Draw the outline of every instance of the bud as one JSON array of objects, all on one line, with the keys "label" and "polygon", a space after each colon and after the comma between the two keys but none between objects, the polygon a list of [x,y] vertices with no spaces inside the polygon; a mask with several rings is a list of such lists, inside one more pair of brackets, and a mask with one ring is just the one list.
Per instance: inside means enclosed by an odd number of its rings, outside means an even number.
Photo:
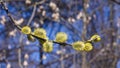
[{"label": "bud", "polygon": [[52,9],[53,10],[55,10],[57,7],[55,3],[54,2],[50,2],[49,5]]},{"label": "bud", "polygon": [[24,66],[28,66],[28,62],[25,60],[23,63]]},{"label": "bud", "polygon": [[27,39],[30,41],[34,42],[35,40],[35,38],[31,35],[27,35]]},{"label": "bud", "polygon": [[11,64],[9,63],[8,63],[6,68],[11,68]]},{"label": "bud", "polygon": [[24,56],[25,59],[28,59],[29,57],[28,53],[27,55],[26,53]]},{"label": "bud", "polygon": [[101,39],[102,38],[98,35],[94,35],[90,38],[91,39],[87,41],[90,41],[95,42],[99,42]]},{"label": "bud", "polygon": [[59,13],[53,13],[52,16],[53,20],[58,21],[59,19]]}]

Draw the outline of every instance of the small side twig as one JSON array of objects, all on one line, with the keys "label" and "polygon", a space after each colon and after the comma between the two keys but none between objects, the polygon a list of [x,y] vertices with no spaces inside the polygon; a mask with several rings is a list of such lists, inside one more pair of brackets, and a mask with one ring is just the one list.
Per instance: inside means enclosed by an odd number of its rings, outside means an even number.
[{"label": "small side twig", "polygon": [[33,11],[31,16],[29,20],[28,21],[27,25],[31,25],[30,24],[33,19],[35,15],[36,9],[36,5],[34,5]]}]

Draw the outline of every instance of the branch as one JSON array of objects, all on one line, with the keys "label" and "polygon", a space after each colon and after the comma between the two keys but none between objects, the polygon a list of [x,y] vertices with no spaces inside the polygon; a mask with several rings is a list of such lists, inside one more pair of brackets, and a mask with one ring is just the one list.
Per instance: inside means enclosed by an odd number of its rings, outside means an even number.
[{"label": "branch", "polygon": [[29,5],[31,6],[26,7],[26,9],[24,10],[18,11],[19,15],[20,14],[23,12],[24,12],[33,7],[36,6],[40,5],[46,2],[46,0],[43,0],[39,2],[34,2],[36,3]]},{"label": "branch", "polygon": [[[14,24],[20,31],[21,29],[21,27],[16,24],[8,9],[4,2],[1,0],[0,1],[0,2],[3,8],[6,12],[12,22],[12,24]],[[34,16],[36,7],[35,6],[44,2],[46,1],[44,0],[40,2],[39,2],[34,5],[33,15],[31,17],[29,21],[30,22],[33,17]],[[44,39],[43,39],[33,35],[35,37],[42,40],[46,40]],[[64,43],[60,43],[53,41],[54,43],[61,44],[66,44]],[[17,48],[22,48],[20,47],[19,47]],[[28,24],[29,26],[29,23]]]},{"label": "branch", "polygon": [[[50,41],[57,44],[63,45],[67,45],[72,46],[71,44],[67,43],[63,43],[57,42],[53,40],[48,40]],[[32,34],[31,33],[32,36],[38,39],[45,41],[47,41],[47,40],[39,37]]]},{"label": "branch", "polygon": [[36,5],[34,5],[33,11],[31,16],[28,21],[28,24],[26,25],[30,25],[30,24],[33,19],[35,15],[36,9]]},{"label": "branch", "polygon": [[21,27],[16,24],[14,20],[9,11],[5,4],[2,0],[0,0],[0,2],[3,8],[6,12],[8,16],[12,22],[12,24],[16,26],[20,31],[21,29]]},{"label": "branch", "polygon": [[[6,12],[10,19],[11,19],[13,25],[14,24],[20,31],[21,29],[21,27],[16,24],[8,9],[4,3],[5,2],[1,1],[1,6],[2,4],[3,8]],[[51,42],[62,45],[68,45],[73,46],[71,44],[65,43],[61,43],[51,40],[50,39]],[[31,35],[36,38],[41,40],[46,41],[46,39],[40,38],[32,34]],[[40,3],[41,3],[41,2],[40,1]],[[37,4],[38,4],[38,3],[37,2]]]},{"label": "branch", "polygon": [[120,2],[119,2],[115,0],[110,0],[113,2],[120,5]]},{"label": "branch", "polygon": [[51,62],[46,63],[44,66],[47,67],[51,65],[52,64],[59,62],[61,62],[61,60],[63,60],[67,59],[75,54],[79,54],[79,52],[74,52],[76,53],[66,54],[62,59],[58,58],[59,59],[54,60]]}]

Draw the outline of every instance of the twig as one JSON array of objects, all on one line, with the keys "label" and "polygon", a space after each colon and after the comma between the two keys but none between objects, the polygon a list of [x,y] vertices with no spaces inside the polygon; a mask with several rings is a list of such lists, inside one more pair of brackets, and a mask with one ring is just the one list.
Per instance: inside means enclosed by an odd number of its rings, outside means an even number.
[{"label": "twig", "polygon": [[[16,24],[8,9],[3,1],[1,0],[1,4],[3,8],[6,12],[8,16],[12,22],[13,25],[16,25],[14,26],[20,30],[21,30],[21,27]],[[21,50],[19,48],[18,53],[18,61],[20,62],[18,62],[20,66],[20,68],[23,68],[21,62]]]},{"label": "twig", "polygon": [[[48,63],[44,65],[46,67],[51,65],[52,64],[59,62],[61,62],[61,60],[60,58],[57,59],[51,62],[48,62]],[[79,52],[74,52],[76,53],[66,54],[62,59],[63,60],[64,60],[68,58],[69,57],[74,56],[74,54],[79,54]]]},{"label": "twig", "polygon": [[6,12],[8,16],[12,22],[13,25],[16,25],[14,26],[20,30],[21,30],[21,27],[16,24],[14,20],[9,11],[4,2],[2,0],[0,1],[3,8]]},{"label": "twig", "polygon": [[[18,56],[19,66],[22,68],[24,67],[22,65],[21,62],[22,64],[21,59],[21,51],[22,53],[21,48],[19,48],[18,51]],[[32,14],[29,20],[28,21],[27,26],[29,26],[34,17],[36,9],[36,6],[34,6]],[[20,38],[20,43],[22,43],[23,35],[21,35]]]},{"label": "twig", "polygon": [[[7,14],[10,18],[12,22],[12,24],[14,24],[20,31],[21,29],[21,27],[16,24],[8,9],[3,2],[2,0],[1,2],[2,6],[3,6],[5,11],[6,11]],[[51,40],[50,39],[51,42],[62,45],[70,45],[71,47],[71,44],[65,43],[61,43]],[[46,39],[40,38],[32,34],[31,35],[36,38],[41,40],[46,41]],[[42,1],[44,2],[46,0]],[[41,1],[40,3],[42,3]],[[38,2],[37,4],[39,4]]]},{"label": "twig", "polygon": [[120,1],[119,3],[117,0],[110,0],[113,2],[120,5]]},{"label": "twig", "polygon": [[18,52],[18,63],[20,67],[21,68],[23,68],[21,58],[21,49],[19,47]]},{"label": "twig", "polygon": [[35,15],[36,7],[36,5],[34,5],[33,11],[31,16],[29,20],[28,19],[28,24],[26,25],[30,25],[30,24],[33,19]]},{"label": "twig", "polygon": [[40,5],[46,2],[46,0],[42,0],[42,1],[32,4],[29,6],[24,10],[18,12],[20,15],[23,11],[24,12],[31,8],[35,6]]},{"label": "twig", "polygon": [[[88,2],[89,4],[89,0],[84,0],[83,3],[83,13],[84,11],[83,20],[83,25],[82,36],[81,36],[83,41],[85,41],[87,32],[87,22],[88,24],[87,17],[88,17],[87,12],[87,7],[86,9]],[[86,57],[87,55],[87,53],[86,52],[82,52],[82,63],[81,68],[89,68]]]},{"label": "twig", "polygon": [[[57,44],[63,45],[67,45],[72,46],[71,44],[67,43],[63,43],[57,42],[53,40],[48,40],[50,41]],[[47,40],[39,37],[32,34],[31,33],[32,36],[38,39],[45,41],[47,41]]]}]

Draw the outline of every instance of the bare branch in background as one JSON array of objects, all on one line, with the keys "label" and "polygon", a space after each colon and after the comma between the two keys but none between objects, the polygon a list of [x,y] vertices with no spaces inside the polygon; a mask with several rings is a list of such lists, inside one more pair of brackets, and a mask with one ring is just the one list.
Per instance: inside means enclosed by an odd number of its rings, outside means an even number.
[{"label": "bare branch in background", "polygon": [[[5,39],[0,40],[0,44],[4,46],[6,47],[4,47],[0,46],[0,62],[6,63],[9,68],[11,64],[16,63],[17,63],[16,66],[20,66],[22,68],[26,67],[25,68],[34,66],[44,68],[50,67],[53,68],[53,66],[57,68],[58,67],[66,68],[66,67],[70,68],[74,67],[75,68],[79,67],[84,68],[88,68],[92,67],[97,68],[102,67],[100,68],[108,67],[115,68],[119,58],[119,52],[120,54],[119,45],[119,20],[117,21],[118,23],[116,23],[117,14],[115,13],[119,12],[119,9],[116,9],[119,4],[120,4],[118,0],[105,0],[107,1],[101,0],[92,0],[94,1],[87,0],[81,1],[83,0],[73,0],[69,1],[65,0],[17,0],[6,0],[2,1],[2,0],[0,2],[0,6],[4,9],[7,14],[7,15],[6,14],[5,16],[3,12],[2,18],[0,15],[0,23],[2,19],[2,22],[3,28],[5,24],[5,29],[0,31],[0,39],[3,35],[8,34],[10,34],[10,36],[5,36]],[[47,35],[52,36],[53,36],[59,31],[66,31],[70,37],[69,42],[62,43],[54,41],[54,37],[53,37],[48,40],[41,38],[38,37],[31,33],[30,35],[32,35],[37,40],[39,40],[34,43],[32,43],[24,41],[23,37],[26,37],[26,35],[20,35],[21,27],[19,26],[25,26],[25,24],[27,24],[26,26],[31,26],[29,27],[33,30],[32,31],[37,27],[42,27],[46,29],[50,34]],[[79,52],[72,50],[71,46],[72,46],[73,41],[85,41],[91,37],[93,34],[97,33],[102,37],[102,39],[100,43],[93,43],[91,44],[95,47],[94,48],[91,52],[85,53],[87,52]],[[36,44],[40,40],[53,42],[55,47],[59,48],[58,44],[59,45],[63,47],[60,51],[56,50],[57,48],[52,52],[50,53],[44,53],[42,50],[42,43]],[[26,53],[30,55],[31,55],[29,59],[22,59],[23,55],[26,54]],[[19,30],[18,33],[16,31],[13,27],[10,32],[9,28],[10,28],[14,25]],[[20,24],[18,24],[15,20],[16,18],[19,19]],[[35,57],[31,59],[33,53],[37,53],[37,55],[35,54]],[[10,20],[13,25],[12,25],[10,24],[8,18],[7,20],[7,16],[8,15],[8,16]],[[12,59],[9,58],[16,56],[17,54],[18,56]],[[8,44],[2,44],[3,41]],[[66,52],[63,51],[64,47],[66,50]],[[12,13],[14,14],[19,14],[16,16],[17,15],[12,15]],[[27,47],[26,44],[31,44]],[[14,46],[10,48],[8,46]],[[14,9],[11,9],[11,5],[12,7]],[[3,57],[4,54],[6,58]],[[22,24],[21,22],[25,21]],[[1,58],[4,58],[4,59],[1,60]],[[13,13],[13,11],[17,12]],[[19,34],[17,36],[16,33]],[[20,19],[18,18],[23,17]],[[66,45],[68,46],[63,46]]]},{"label": "bare branch in background", "polygon": [[13,24],[14,23],[13,25],[15,25],[15,27],[17,27],[20,31],[21,29],[21,27],[17,25],[16,24],[15,22],[8,9],[3,1],[1,1],[1,4],[3,8],[6,12]]},{"label": "bare branch in background", "polygon": [[113,2],[117,4],[120,4],[120,2],[116,0],[110,0]]}]

